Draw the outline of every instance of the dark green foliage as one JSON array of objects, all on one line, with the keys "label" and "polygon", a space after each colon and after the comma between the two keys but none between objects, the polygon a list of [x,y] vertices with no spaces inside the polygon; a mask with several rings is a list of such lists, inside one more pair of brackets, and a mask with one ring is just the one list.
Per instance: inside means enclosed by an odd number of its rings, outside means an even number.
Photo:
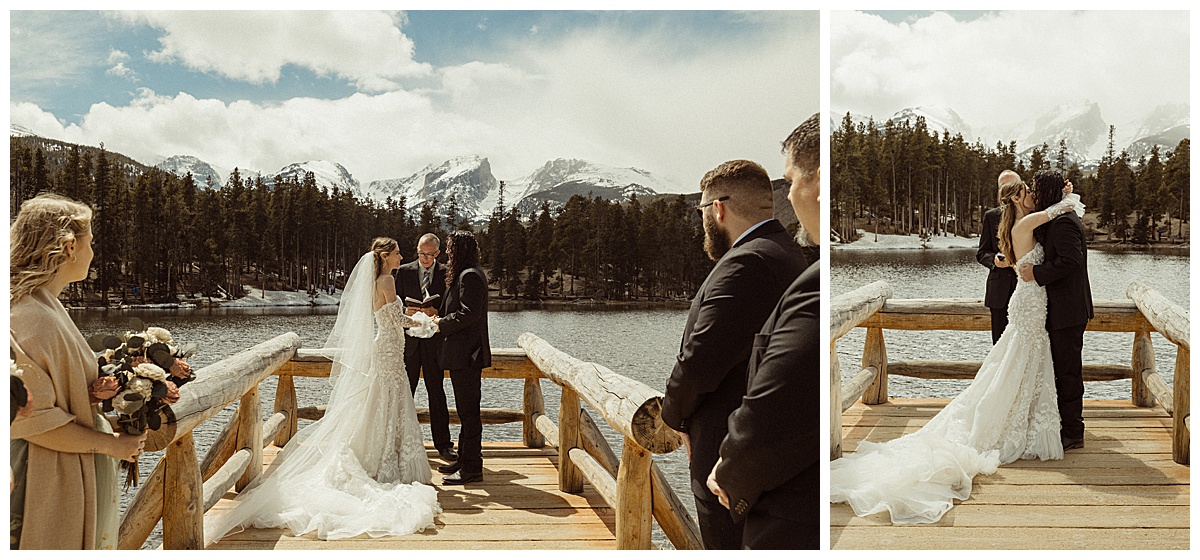
[{"label": "dark green foliage", "polygon": [[1002,170],[1012,169],[1028,182],[1036,170],[1055,169],[1062,171],[1081,195],[1097,225],[1109,238],[1142,242],[1183,237],[1182,223],[1188,220],[1190,141],[1186,139],[1165,154],[1155,146],[1147,156],[1132,164],[1128,153],[1114,151],[1115,128],[1110,126],[1108,150],[1093,173],[1085,176],[1077,162],[1069,162],[1065,139],[1054,148],[1045,143],[1031,151],[1028,162],[1018,159],[1016,142],[998,142],[991,149],[978,142],[970,144],[960,135],[928,130],[923,116],[913,121],[856,124],[848,112],[831,135],[831,225],[834,236],[847,241],[855,239],[865,219],[868,232],[930,235],[951,234],[962,236],[979,233],[981,213],[997,205],[996,179]]}]

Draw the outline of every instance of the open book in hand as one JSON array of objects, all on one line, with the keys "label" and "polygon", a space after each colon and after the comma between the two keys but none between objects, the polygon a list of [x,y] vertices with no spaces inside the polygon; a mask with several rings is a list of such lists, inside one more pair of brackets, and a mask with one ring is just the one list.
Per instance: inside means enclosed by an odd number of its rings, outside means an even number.
[{"label": "open book in hand", "polygon": [[406,297],[404,301],[405,305],[409,307],[414,307],[421,308],[432,307],[437,308],[440,300],[440,294],[435,294],[427,297],[423,300],[419,300],[411,297]]}]

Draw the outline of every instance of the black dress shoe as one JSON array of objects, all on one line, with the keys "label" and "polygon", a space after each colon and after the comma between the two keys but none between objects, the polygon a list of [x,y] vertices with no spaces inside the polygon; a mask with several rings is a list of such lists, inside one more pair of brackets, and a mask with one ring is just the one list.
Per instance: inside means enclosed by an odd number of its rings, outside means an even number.
[{"label": "black dress shoe", "polygon": [[1083,448],[1084,446],[1084,438],[1080,438],[1076,439],[1064,439],[1062,443],[1064,451],[1072,449]]},{"label": "black dress shoe", "polygon": [[453,462],[458,460],[458,455],[452,447],[449,447],[438,449],[439,456],[444,460]]},{"label": "black dress shoe", "polygon": [[455,462],[445,465],[437,466],[437,470],[442,473],[449,474],[458,472],[461,467],[460,463],[457,461],[453,461]]},{"label": "black dress shoe", "polygon": [[465,484],[473,482],[481,482],[483,479],[483,472],[471,473],[467,473],[459,471],[461,472],[444,477],[442,483],[444,485],[454,485]]}]

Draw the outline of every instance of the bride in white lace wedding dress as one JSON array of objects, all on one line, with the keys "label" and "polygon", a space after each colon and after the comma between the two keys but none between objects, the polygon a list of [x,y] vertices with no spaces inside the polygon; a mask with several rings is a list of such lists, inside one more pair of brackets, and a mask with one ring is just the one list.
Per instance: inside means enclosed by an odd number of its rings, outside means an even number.
[{"label": "bride in white lace wedding dress", "polygon": [[[973,382],[920,430],[885,443],[861,442],[855,453],[833,461],[830,466],[830,502],[847,502],[859,517],[889,510],[893,524],[936,523],[953,505],[953,499],[968,499],[975,474],[992,474],[998,466],[1020,459],[1061,459],[1063,455],[1052,360],[1046,327],[1047,299],[1045,289],[1034,282],[1019,281],[1008,305],[1009,324],[983,362]],[[1069,210],[1084,214],[1078,195],[1066,194],[1063,201],[1042,212],[1031,212],[1031,193],[1022,181],[1000,193],[1012,213],[1011,240],[1008,256],[1010,262],[1040,264],[1044,255],[1042,246],[1033,239],[1034,228]]]},{"label": "bride in white lace wedding dress", "polygon": [[432,475],[404,368],[404,326],[430,330],[433,323],[421,313],[418,320],[404,315],[403,303],[397,299],[389,272],[401,262],[396,241],[380,237],[354,268],[343,292],[337,320],[324,348],[333,360],[331,375],[334,384],[325,416],[297,433],[283,449],[267,471],[236,497],[234,508],[206,522],[206,541],[212,542],[246,527],[285,527],[298,536],[315,530],[322,540],[346,538],[365,533],[373,537],[412,534],[434,526],[434,517],[441,512],[436,490],[429,485]]}]

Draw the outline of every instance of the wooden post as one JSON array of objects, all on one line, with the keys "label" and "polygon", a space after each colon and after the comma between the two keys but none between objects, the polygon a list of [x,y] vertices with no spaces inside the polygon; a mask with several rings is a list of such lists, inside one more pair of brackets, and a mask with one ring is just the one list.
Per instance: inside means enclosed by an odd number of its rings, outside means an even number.
[{"label": "wooden post", "polygon": [[164,498],[164,474],[166,462],[164,457],[159,460],[150,476],[142,480],[140,488],[121,516],[118,540],[118,550],[140,550],[143,544],[153,531],[158,522],[162,518]]},{"label": "wooden post", "polygon": [[1155,357],[1149,331],[1143,329],[1134,333],[1132,352],[1131,366],[1133,371],[1131,387],[1131,401],[1134,406],[1143,407],[1152,407],[1156,405],[1156,401],[1145,380],[1143,372],[1147,369],[1155,370]]},{"label": "wooden post", "polygon": [[193,435],[190,431],[168,445],[163,461],[167,464],[164,469],[163,514],[163,550],[198,550],[203,548],[203,483],[200,476],[199,466],[194,445]]},{"label": "wooden post", "polygon": [[538,377],[529,377],[524,380],[523,399],[522,403],[524,416],[522,430],[524,444],[530,448],[541,448],[545,446],[545,441],[535,424],[534,420],[536,414],[545,414],[544,398]]},{"label": "wooden post", "polygon": [[831,341],[830,348],[830,461],[842,457],[842,419],[840,366],[836,349],[836,341]]},{"label": "wooden post", "polygon": [[274,440],[275,445],[281,448],[298,432],[297,400],[293,376],[289,375],[279,375],[274,403],[274,411],[287,413],[286,423]]},{"label": "wooden post", "polygon": [[652,483],[651,478],[652,454],[629,438],[625,438],[617,479],[616,533],[618,549],[625,550],[635,549],[640,550],[649,549],[651,544],[652,522]]},{"label": "wooden post", "polygon": [[888,400],[888,382],[886,349],[882,328],[872,327],[867,329],[867,331],[862,360],[862,368],[874,366],[877,372],[875,379],[862,395],[862,403],[872,405],[885,404]]},{"label": "wooden post", "polygon": [[262,410],[257,386],[248,391],[241,399],[237,414],[237,441],[235,445],[236,450],[246,449],[250,451],[251,457],[250,463],[235,485],[235,489],[240,492],[244,489],[262,472],[263,461]]},{"label": "wooden post", "polygon": [[1172,452],[1174,461],[1179,464],[1190,465],[1190,430],[1186,423],[1190,415],[1190,348],[1183,346],[1177,346],[1177,355],[1175,365],[1173,384],[1173,441]]},{"label": "wooden post", "polygon": [[579,493],[583,491],[583,476],[569,456],[569,450],[578,447],[578,441],[580,430],[580,404],[578,394],[569,387],[563,386],[559,410],[559,490],[568,493]]}]

